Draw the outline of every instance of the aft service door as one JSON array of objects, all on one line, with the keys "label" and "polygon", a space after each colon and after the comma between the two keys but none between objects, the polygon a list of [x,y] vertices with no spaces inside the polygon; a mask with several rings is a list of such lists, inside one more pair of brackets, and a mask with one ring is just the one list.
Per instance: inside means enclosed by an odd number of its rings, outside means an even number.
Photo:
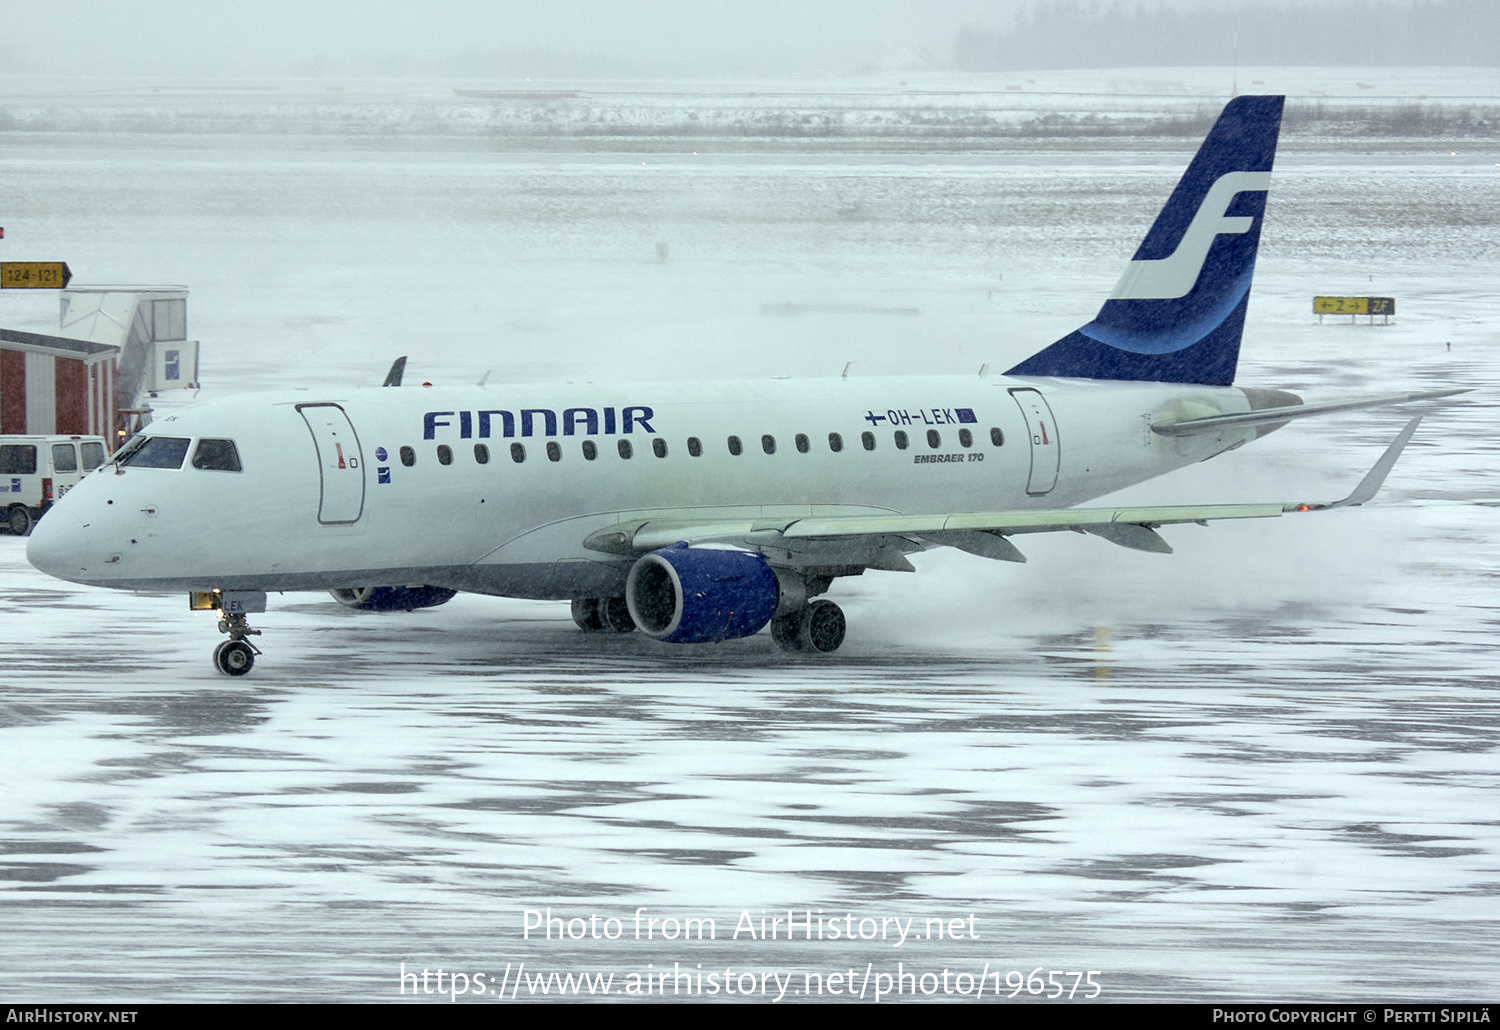
[{"label": "aft service door", "polygon": [[1030,441],[1031,466],[1027,489],[1028,495],[1039,496],[1050,492],[1056,484],[1059,470],[1060,453],[1058,431],[1049,406],[1040,392],[1034,389],[1025,388],[1009,390],[1020,407],[1027,424]]},{"label": "aft service door", "polygon": [[319,522],[325,524],[349,524],[358,520],[362,512],[365,490],[364,472],[360,447],[352,425],[342,408],[333,404],[300,405],[298,409],[311,431],[316,448],[321,480]]}]

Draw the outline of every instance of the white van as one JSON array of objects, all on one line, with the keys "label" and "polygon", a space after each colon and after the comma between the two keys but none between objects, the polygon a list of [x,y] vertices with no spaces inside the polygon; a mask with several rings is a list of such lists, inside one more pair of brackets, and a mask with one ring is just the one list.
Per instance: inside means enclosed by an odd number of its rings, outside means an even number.
[{"label": "white van", "polygon": [[104,464],[107,457],[103,438],[96,436],[61,435],[43,436],[2,435],[0,439],[0,526],[19,536],[27,535],[34,524],[51,505],[89,472]]}]

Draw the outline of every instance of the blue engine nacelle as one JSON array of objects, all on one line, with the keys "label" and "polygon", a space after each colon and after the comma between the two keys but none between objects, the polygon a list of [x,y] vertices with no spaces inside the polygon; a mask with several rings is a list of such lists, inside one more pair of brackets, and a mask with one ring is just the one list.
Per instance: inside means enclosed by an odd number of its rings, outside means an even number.
[{"label": "blue engine nacelle", "polygon": [[693,644],[752,636],[767,624],[777,610],[780,593],[777,576],[762,555],[741,551],[691,547],[681,543],[642,556],[632,567],[626,583],[626,598],[631,618],[642,632],[664,642]]},{"label": "blue engine nacelle", "polygon": [[432,586],[409,586],[405,587],[372,587],[336,589],[329,592],[339,603],[347,607],[361,611],[405,611],[441,605],[454,597],[458,591]]}]

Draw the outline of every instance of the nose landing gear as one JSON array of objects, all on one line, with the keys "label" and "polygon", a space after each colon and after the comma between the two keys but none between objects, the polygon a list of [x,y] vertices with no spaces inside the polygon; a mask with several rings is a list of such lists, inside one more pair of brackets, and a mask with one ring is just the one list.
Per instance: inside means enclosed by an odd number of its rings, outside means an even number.
[{"label": "nose landing gear", "polygon": [[262,613],[266,610],[266,593],[259,591],[212,591],[193,591],[189,593],[190,610],[199,611],[215,610],[220,616],[218,624],[219,632],[229,635],[229,639],[220,643],[213,651],[213,663],[221,673],[231,676],[243,676],[251,670],[256,656],[262,653],[247,638],[262,632],[249,627],[247,614]]},{"label": "nose landing gear", "polygon": [[219,644],[214,650],[213,661],[218,671],[231,676],[240,676],[249,672],[253,666],[255,657],[262,652],[245,638],[250,635],[260,635],[261,631],[250,628],[245,614],[228,614],[218,622],[220,632],[229,634],[230,639]]}]

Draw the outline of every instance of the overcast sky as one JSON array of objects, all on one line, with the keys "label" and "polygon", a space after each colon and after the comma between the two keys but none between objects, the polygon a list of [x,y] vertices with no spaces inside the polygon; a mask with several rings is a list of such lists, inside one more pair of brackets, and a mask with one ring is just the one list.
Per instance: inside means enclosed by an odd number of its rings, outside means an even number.
[{"label": "overcast sky", "polygon": [[978,19],[991,26],[1008,25],[1023,0],[743,0],[732,5],[669,0],[366,0],[245,0],[232,4],[216,0],[28,0],[5,3],[0,68],[6,71],[167,75],[286,73],[290,69],[323,70],[333,75],[380,67],[379,59],[396,53],[430,61],[477,52],[543,50],[584,55],[601,54],[640,70],[705,74],[850,72],[864,65],[884,63],[905,49],[926,48],[944,65],[950,60],[957,27]]}]

